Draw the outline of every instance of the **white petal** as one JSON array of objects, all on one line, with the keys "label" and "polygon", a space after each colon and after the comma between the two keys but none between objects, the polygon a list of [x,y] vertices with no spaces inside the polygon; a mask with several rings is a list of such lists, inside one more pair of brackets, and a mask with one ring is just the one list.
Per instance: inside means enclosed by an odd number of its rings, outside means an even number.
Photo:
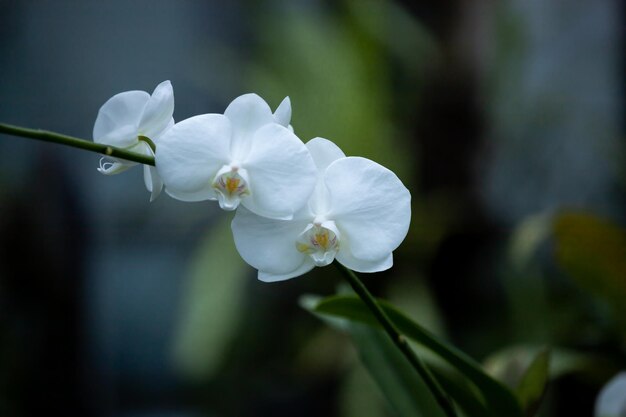
[{"label": "white petal", "polygon": [[255,94],[246,94],[235,98],[225,110],[224,115],[230,120],[232,129],[232,154],[235,159],[240,160],[245,159],[251,147],[251,142],[257,129],[269,123],[274,123],[274,117],[268,104],[262,98]]},{"label": "white petal", "polygon": [[359,157],[347,157],[336,161],[328,166],[324,179],[329,192],[330,203],[332,208],[327,218],[333,219],[342,233],[342,238],[349,242],[349,249],[354,257],[362,260],[373,261],[385,258],[400,244],[407,234],[410,221],[410,193],[394,173],[386,168],[370,160]]},{"label": "white petal", "polygon": [[145,104],[149,101],[150,95],[143,91],[127,91],[116,95],[110,98],[100,109],[97,116],[93,131],[93,137],[95,142],[109,144],[117,147],[124,148],[131,146],[137,142],[137,129]]},{"label": "white petal", "polygon": [[347,248],[341,247],[335,258],[342,264],[353,271],[365,273],[380,272],[389,269],[393,264],[393,256],[391,253],[387,256],[379,260],[372,261],[368,260],[363,260],[355,258]]},{"label": "white petal", "polygon": [[315,266],[309,257],[307,258],[299,268],[289,273],[283,274],[275,274],[262,271],[258,271],[258,280],[265,282],[275,282],[282,281],[303,275],[313,269]]},{"label": "white petal", "polygon": [[138,128],[139,135],[142,135],[154,140],[166,129],[172,120],[174,108],[174,100],[173,89],[170,81],[164,81],[156,87],[153,93],[150,97],[145,106]]},{"label": "white petal", "polygon": [[291,132],[285,127],[273,123],[259,129],[253,138],[251,151],[247,160],[242,163],[249,173],[251,195],[242,200],[242,204],[253,212],[263,216],[274,218],[289,218],[307,203],[315,185],[317,176],[314,163],[305,145]]},{"label": "white petal", "polygon": [[215,191],[211,184],[207,184],[204,188],[194,192],[188,192],[174,191],[166,187],[165,190],[166,194],[175,199],[186,202],[196,202],[208,200],[216,200],[217,198]]},{"label": "white petal", "polygon": [[150,202],[154,201],[159,195],[161,192],[163,187],[163,183],[155,167],[147,165],[144,165],[144,182],[147,190],[151,193]]},{"label": "white petal", "polygon": [[181,121],[168,130],[160,137],[155,158],[157,169],[170,195],[174,197],[188,195],[193,195],[193,199],[202,196],[210,199],[215,197],[215,193],[210,186],[217,171],[224,165],[230,163],[230,144],[231,132],[229,120],[222,115],[214,114],[206,114],[197,116]]},{"label": "white petal", "polygon": [[345,155],[337,145],[326,139],[317,137],[305,143],[315,163],[318,171],[318,177],[314,192],[314,196],[310,199],[309,203],[311,211],[317,215],[325,216],[328,212],[330,208],[330,203],[328,197],[328,192],[324,180],[324,174],[327,167],[334,161],[345,157]]},{"label": "white petal", "polygon": [[104,135],[98,138],[95,142],[114,146],[119,148],[123,148],[127,149],[134,146],[138,143],[138,137],[137,130],[136,126],[132,125],[123,125],[125,126],[120,126],[116,129],[108,132]]},{"label": "white petal", "polygon": [[621,417],[626,415],[626,372],[620,372],[607,383],[601,390],[596,400],[594,413],[594,417]]},{"label": "white petal", "polygon": [[336,160],[347,157],[342,150],[335,144],[331,141],[317,136],[316,138],[309,140],[306,145],[314,161],[319,172],[323,174],[327,167]]},{"label": "white petal", "polygon": [[287,95],[279,105],[274,113],[275,122],[285,127],[289,127],[291,119],[292,113],[290,99]]},{"label": "white petal", "polygon": [[239,207],[231,224],[236,247],[244,260],[253,267],[266,273],[281,275],[289,274],[299,269],[308,257],[296,249],[296,241],[299,234],[307,225],[307,220],[291,221],[274,220],[256,215],[243,207]]}]

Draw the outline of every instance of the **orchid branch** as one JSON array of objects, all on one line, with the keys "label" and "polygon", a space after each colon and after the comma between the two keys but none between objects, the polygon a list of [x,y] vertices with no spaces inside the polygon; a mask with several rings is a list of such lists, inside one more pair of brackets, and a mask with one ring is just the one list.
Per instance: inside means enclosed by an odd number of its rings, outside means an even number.
[{"label": "orchid branch", "polygon": [[422,360],[410,347],[406,339],[399,331],[366,287],[358,277],[355,272],[341,264],[336,259],[333,263],[341,273],[364,303],[366,305],[397,347],[402,353],[425,382],[440,406],[444,411],[448,417],[456,417],[457,414],[450,399]]},{"label": "orchid branch", "polygon": [[9,135],[24,137],[38,140],[60,144],[102,154],[106,156],[120,158],[126,160],[148,165],[155,165],[154,157],[149,156],[121,149],[110,145],[102,144],[49,131],[38,129],[33,129],[1,123],[0,124],[0,132]]}]

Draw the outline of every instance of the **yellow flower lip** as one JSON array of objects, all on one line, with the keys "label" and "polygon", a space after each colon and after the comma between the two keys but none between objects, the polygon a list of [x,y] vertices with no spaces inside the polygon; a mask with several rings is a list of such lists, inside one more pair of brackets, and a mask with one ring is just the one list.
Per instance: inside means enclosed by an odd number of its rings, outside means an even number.
[{"label": "yellow flower lip", "polygon": [[211,185],[216,191],[219,203],[222,209],[231,211],[237,208],[242,198],[251,194],[247,180],[247,174],[244,169],[240,169],[238,165],[232,166],[224,166],[216,175]]},{"label": "yellow flower lip", "polygon": [[339,249],[339,240],[338,232],[334,226],[334,222],[324,222],[329,227],[322,226],[323,222],[314,221],[314,223],[308,225],[298,238],[295,245],[299,252],[310,256],[314,263],[318,266],[324,266],[331,263]]},{"label": "yellow flower lip", "polygon": [[227,177],[226,180],[225,188],[228,193],[232,195],[239,187],[239,185],[241,181],[239,178],[233,177]]}]

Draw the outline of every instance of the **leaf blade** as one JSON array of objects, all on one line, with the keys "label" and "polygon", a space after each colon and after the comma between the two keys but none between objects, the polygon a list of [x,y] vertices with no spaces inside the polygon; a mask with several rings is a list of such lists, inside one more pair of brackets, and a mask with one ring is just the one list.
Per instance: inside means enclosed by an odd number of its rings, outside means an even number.
[{"label": "leaf blade", "polygon": [[[378,300],[383,309],[398,328],[401,333],[435,353],[468,378],[479,389],[483,396],[490,414],[496,416],[506,415],[513,417],[522,415],[520,406],[514,394],[507,388],[485,373],[480,365],[463,352],[438,340],[438,338],[423,328],[387,302]],[[326,298],[318,302],[312,309],[316,313],[340,317],[378,327],[378,323],[360,299],[351,295],[338,295]]]}]

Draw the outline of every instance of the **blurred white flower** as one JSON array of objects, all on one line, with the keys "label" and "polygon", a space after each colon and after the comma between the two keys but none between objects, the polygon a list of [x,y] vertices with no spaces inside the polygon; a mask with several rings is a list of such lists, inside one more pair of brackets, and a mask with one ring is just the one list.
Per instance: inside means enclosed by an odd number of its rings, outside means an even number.
[{"label": "blurred white flower", "polygon": [[238,210],[232,224],[235,244],[243,259],[258,270],[258,278],[263,281],[278,281],[300,276],[316,266],[326,266],[336,259],[346,267],[359,272],[375,272],[389,269],[393,264],[392,253],[406,236],[410,221],[410,193],[394,173],[373,161],[359,157],[346,157],[338,147],[326,139],[316,138],[306,144],[314,160],[318,171],[316,187],[307,204],[288,221],[267,219],[242,208]]},{"label": "blurred white flower", "polygon": [[621,372],[610,380],[601,390],[596,400],[594,416],[597,417],[626,417],[626,372]]},{"label": "blurred white flower", "polygon": [[[95,142],[109,145],[148,156],[154,156],[154,148],[163,132],[173,125],[174,98],[172,86],[170,81],[164,81],[157,86],[151,95],[144,91],[129,91],[120,93],[112,97],[100,108],[93,130],[93,137]],[[116,158],[106,157],[101,159],[98,171],[106,175],[118,174],[138,163]],[[154,166],[144,165],[144,179],[146,187],[151,194],[151,202],[157,197],[164,186]]]},{"label": "blurred white flower", "polygon": [[316,177],[315,164],[305,145],[287,127],[291,117],[291,107],[288,97],[284,100],[274,114],[263,99],[255,94],[246,94],[235,99],[227,108],[224,114],[206,114],[192,117],[176,124],[161,137],[156,154],[156,166],[165,184],[167,193],[174,198],[185,201],[218,200],[221,208],[227,210],[234,210],[241,204],[250,211],[262,216],[281,219],[290,219],[307,201],[315,185]]}]

